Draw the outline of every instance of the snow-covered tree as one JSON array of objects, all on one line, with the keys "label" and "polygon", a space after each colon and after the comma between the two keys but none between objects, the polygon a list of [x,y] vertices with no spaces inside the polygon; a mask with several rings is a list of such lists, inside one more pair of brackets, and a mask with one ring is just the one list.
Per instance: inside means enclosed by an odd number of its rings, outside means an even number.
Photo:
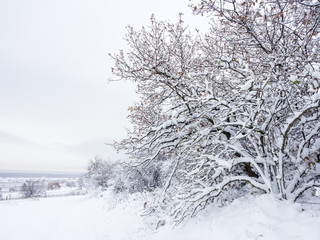
[{"label": "snow-covered tree", "polygon": [[142,166],[151,165],[160,155],[167,158],[168,179],[164,187],[164,197],[170,197],[175,203],[173,214],[176,218],[181,220],[196,213],[212,201],[229,193],[238,196],[241,192],[256,189],[261,192],[272,194],[280,198],[296,200],[304,191],[320,185],[320,45],[320,1],[286,0],[263,1],[259,0],[224,0],[220,1],[204,0],[193,7],[195,13],[202,14],[210,13],[212,17],[212,27],[210,32],[204,36],[198,35],[194,37],[186,31],[181,18],[177,24],[164,23],[151,18],[151,26],[137,31],[129,27],[126,39],[130,48],[129,52],[112,55],[115,65],[112,71],[122,79],[128,79],[137,83],[137,92],[141,95],[140,102],[130,108],[130,118],[134,126],[127,139],[115,144],[116,148],[127,150],[133,159]]}]

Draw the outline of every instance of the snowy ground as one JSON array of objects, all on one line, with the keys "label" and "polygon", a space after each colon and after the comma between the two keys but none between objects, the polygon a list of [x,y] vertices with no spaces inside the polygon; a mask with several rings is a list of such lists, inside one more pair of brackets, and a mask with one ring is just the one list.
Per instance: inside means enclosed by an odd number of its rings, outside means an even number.
[{"label": "snowy ground", "polygon": [[200,240],[212,239],[235,240],[249,239],[292,240],[320,240],[320,204],[294,204],[284,201],[278,201],[267,195],[259,197],[238,200],[224,208],[211,207],[183,226],[179,226],[174,229],[168,225],[154,231],[148,227],[147,221],[140,216],[143,210],[142,201],[132,199],[120,204],[105,198],[95,198],[87,196],[73,196],[53,198],[45,198],[37,200],[28,199],[22,200],[0,201],[0,240],[44,240],[108,240],[119,240],[123,239],[130,240],[141,239],[164,240]]}]

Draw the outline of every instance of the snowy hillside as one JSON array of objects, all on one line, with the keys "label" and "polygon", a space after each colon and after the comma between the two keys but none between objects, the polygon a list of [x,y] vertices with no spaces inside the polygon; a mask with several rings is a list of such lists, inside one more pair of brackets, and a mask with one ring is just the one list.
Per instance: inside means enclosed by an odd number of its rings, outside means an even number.
[{"label": "snowy hillside", "polygon": [[127,201],[120,204],[107,197],[97,198],[85,196],[74,196],[33,200],[0,201],[0,231],[2,240],[44,240],[73,240],[98,240],[145,239],[156,240],[171,239],[180,240],[217,239],[232,240],[251,239],[288,240],[295,239],[316,240],[320,239],[320,204],[295,204],[285,201],[279,201],[267,195],[236,200],[227,207],[221,208],[212,206],[208,208],[186,224],[172,229],[172,226],[166,225],[156,231],[151,228],[150,219],[141,217],[143,210],[141,195],[134,195]]}]

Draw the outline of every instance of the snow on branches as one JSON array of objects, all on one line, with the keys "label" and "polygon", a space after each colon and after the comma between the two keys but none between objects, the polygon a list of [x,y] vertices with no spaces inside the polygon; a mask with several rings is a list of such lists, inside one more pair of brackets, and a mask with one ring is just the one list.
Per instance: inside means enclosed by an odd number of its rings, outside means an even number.
[{"label": "snow on branches", "polygon": [[115,63],[113,72],[118,77],[136,82],[141,101],[131,108],[129,117],[134,125],[134,129],[128,133],[128,138],[115,144],[116,148],[126,150],[139,166],[150,165],[162,155],[167,159],[168,171],[168,178],[163,190],[164,196],[174,201],[173,213],[176,219],[182,220],[195,214],[209,203],[228,193],[238,197],[242,192],[257,189],[262,193],[270,193],[280,198],[296,200],[304,191],[320,185],[320,81],[319,77],[320,67],[320,5],[311,1],[282,0],[268,1],[243,1],[229,0],[221,1],[203,0],[200,4],[192,6],[196,14],[210,13],[212,17],[212,28],[208,34],[194,36],[188,32],[181,19],[175,24],[157,21],[152,17],[150,26],[137,31],[129,27],[126,39],[130,48],[129,52],[111,55]]}]

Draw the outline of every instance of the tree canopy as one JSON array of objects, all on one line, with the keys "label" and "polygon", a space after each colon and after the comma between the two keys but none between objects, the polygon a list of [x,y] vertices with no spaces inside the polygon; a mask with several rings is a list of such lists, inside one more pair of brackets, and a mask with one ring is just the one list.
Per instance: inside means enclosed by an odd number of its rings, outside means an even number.
[{"label": "tree canopy", "polygon": [[140,101],[130,108],[130,119],[134,127],[128,134],[127,138],[114,144],[117,149],[127,151],[136,166],[151,166],[161,157],[166,159],[167,180],[163,187],[161,203],[167,203],[166,199],[173,203],[172,214],[176,219],[181,220],[193,215],[213,201],[237,197],[246,192],[270,193],[279,198],[296,200],[307,190],[320,186],[320,6],[320,2],[312,0],[240,0],[203,0],[191,6],[195,14],[210,14],[212,27],[207,34],[190,33],[184,25],[181,15],[176,24],[158,21],[152,15],[150,26],[137,31],[129,26],[126,39],[130,51],[111,55],[114,60],[113,73],[122,79],[132,81],[136,83]]}]

